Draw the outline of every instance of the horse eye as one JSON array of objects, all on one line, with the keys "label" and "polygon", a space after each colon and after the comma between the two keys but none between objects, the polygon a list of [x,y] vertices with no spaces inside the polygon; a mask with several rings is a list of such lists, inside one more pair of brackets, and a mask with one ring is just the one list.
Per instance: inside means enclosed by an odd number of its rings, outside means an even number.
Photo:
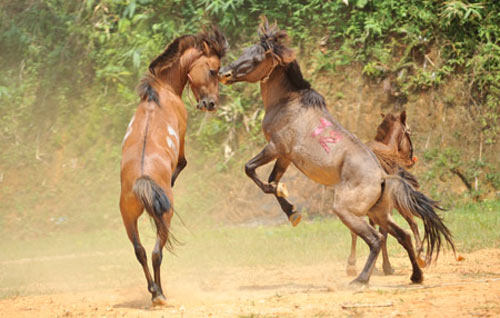
[{"label": "horse eye", "polygon": [[210,75],[213,76],[217,76],[218,72],[217,70],[210,70]]}]

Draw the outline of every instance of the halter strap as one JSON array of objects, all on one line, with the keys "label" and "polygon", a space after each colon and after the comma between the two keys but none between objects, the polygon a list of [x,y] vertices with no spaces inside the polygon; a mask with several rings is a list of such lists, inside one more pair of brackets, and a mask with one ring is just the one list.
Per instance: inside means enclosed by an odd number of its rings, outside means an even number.
[{"label": "halter strap", "polygon": [[[190,90],[192,91],[191,83],[193,82],[193,81],[188,71],[187,75],[188,79],[189,84],[188,82],[187,89],[187,98],[189,99],[190,103],[193,103],[191,98],[190,91]],[[193,94],[194,96],[194,91]],[[196,99],[196,96],[195,97]]]},{"label": "halter strap", "polygon": [[281,64],[281,62],[273,52],[272,54],[273,56],[272,61],[273,59],[273,64],[268,73],[262,80],[261,78],[261,83],[266,83],[268,81],[271,74],[277,66]]}]

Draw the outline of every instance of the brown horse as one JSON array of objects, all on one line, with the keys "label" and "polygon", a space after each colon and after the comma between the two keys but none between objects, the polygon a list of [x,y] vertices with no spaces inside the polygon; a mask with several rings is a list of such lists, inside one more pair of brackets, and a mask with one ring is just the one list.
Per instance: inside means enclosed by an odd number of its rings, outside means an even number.
[{"label": "brown horse", "polygon": [[[328,111],[323,97],[315,91],[303,77],[293,51],[285,46],[283,42],[287,37],[286,32],[277,30],[276,25],[269,27],[266,19],[260,27],[260,42],[246,49],[237,60],[222,68],[218,75],[221,81],[228,84],[244,81],[249,82],[260,82],[261,90],[265,111],[262,128],[268,143],[262,151],[245,165],[246,174],[266,193],[271,193],[278,197],[277,183],[291,162],[309,178],[321,184],[334,186],[335,192],[333,209],[343,223],[369,245],[370,252],[363,270],[352,283],[367,284],[383,241],[382,235],[365,220],[365,215],[393,236],[407,251],[413,270],[410,281],[420,284],[423,280],[423,273],[417,262],[410,234],[398,226],[392,219],[390,212],[393,207],[407,211],[422,218],[425,226],[424,241],[427,245],[427,259],[439,256],[443,236],[454,250],[451,234],[434,210],[438,204],[415,189],[401,177],[387,174],[371,150],[336,121]],[[263,182],[256,174],[256,168],[275,160],[276,162],[268,182]],[[293,206],[284,199],[280,197],[291,209],[289,213],[293,211]]]},{"label": "brown horse", "polygon": [[[183,90],[188,82],[198,102],[197,108],[204,110],[214,110],[218,104],[218,80],[217,76],[220,66],[220,60],[227,49],[227,40],[217,29],[195,35],[186,35],[178,38],[168,45],[164,52],[151,62],[148,73],[141,82],[138,89],[141,102],[130,122],[123,141],[122,149],[120,210],[128,236],[132,243],[138,260],[142,266],[152,298],[153,305],[167,304],[161,285],[160,272],[163,246],[172,249],[172,238],[169,232],[170,224],[173,213],[173,201],[172,188],[178,175],[187,163],[184,153],[184,139],[187,123],[187,112],[181,98]],[[137,221],[144,209],[154,221],[157,229],[157,239],[152,255],[152,261],[154,272],[154,281],[151,275],[147,262],[146,252],[140,241],[137,225]]]},{"label": "brown horse", "polygon": [[[419,185],[415,177],[405,170],[413,167],[417,159],[413,155],[413,144],[410,136],[411,132],[406,122],[406,112],[402,111],[398,116],[392,114],[382,115],[383,119],[381,124],[377,127],[377,133],[374,140],[367,143],[367,144],[377,157],[385,172],[392,175],[396,174],[405,179],[417,189]],[[351,231],[352,242],[351,247],[351,253],[349,257],[346,270],[349,275],[356,275],[356,247],[357,235]],[[387,275],[394,273],[388,257],[386,242],[387,232],[380,228],[380,232],[384,238],[382,246],[383,266],[383,271]],[[413,214],[405,214],[405,210],[400,211],[409,224],[413,232],[416,242],[417,257],[421,250],[421,241],[417,225],[413,219]],[[418,258],[419,263],[421,266],[423,262]],[[374,222],[370,221],[370,225],[374,226]]]}]

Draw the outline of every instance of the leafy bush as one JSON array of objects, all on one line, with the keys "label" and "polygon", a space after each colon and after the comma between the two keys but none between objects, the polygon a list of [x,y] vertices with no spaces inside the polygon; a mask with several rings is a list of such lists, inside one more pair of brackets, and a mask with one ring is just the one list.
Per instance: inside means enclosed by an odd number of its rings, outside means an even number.
[{"label": "leafy bush", "polygon": [[[14,165],[49,158],[54,149],[68,147],[80,157],[115,144],[107,154],[116,159],[123,133],[138,100],[134,88],[149,62],[177,35],[196,32],[205,25],[216,23],[227,35],[233,49],[228,59],[232,59],[241,47],[256,40],[257,19],[262,13],[288,31],[294,45],[312,68],[311,74],[339,74],[349,65],[359,65],[368,81],[390,80],[401,100],[413,94],[440,87],[458,73],[463,79],[467,98],[465,108],[478,123],[486,145],[496,144],[499,133],[500,69],[500,2],[496,1],[368,0],[279,0],[275,1],[241,0],[89,0],[83,1],[39,0],[20,0],[0,3],[0,142],[6,147],[0,154],[1,162]],[[223,89],[224,102],[221,110],[208,121],[204,119],[204,115],[189,108],[191,130],[200,146],[208,153],[224,153],[226,165],[236,153],[262,142],[259,123],[262,115],[257,86],[236,86]],[[494,185],[498,185],[498,176],[484,167],[478,167]],[[457,164],[446,156],[438,159],[438,165],[451,166]],[[251,143],[238,142],[240,134]],[[88,155],[85,160],[98,160]]]}]

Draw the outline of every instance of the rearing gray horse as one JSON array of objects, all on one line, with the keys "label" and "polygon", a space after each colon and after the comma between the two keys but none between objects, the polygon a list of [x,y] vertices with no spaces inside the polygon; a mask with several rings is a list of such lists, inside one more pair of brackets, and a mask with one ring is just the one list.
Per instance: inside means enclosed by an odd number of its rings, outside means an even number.
[{"label": "rearing gray horse", "polygon": [[[442,236],[455,251],[451,233],[434,210],[438,207],[436,202],[416,190],[402,178],[394,175],[387,175],[370,149],[335,120],[328,111],[323,97],[313,89],[303,77],[293,51],[284,45],[287,36],[285,31],[280,31],[275,24],[270,26],[265,18],[259,29],[260,42],[246,49],[238,59],[219,71],[219,80],[227,85],[237,82],[260,82],[262,96],[265,109],[265,116],[262,125],[263,131],[268,143],[263,150],[246,164],[245,169],[247,175],[266,193],[273,193],[291,220],[295,214],[293,207],[279,192],[279,181],[291,162],[309,178],[321,184],[335,187],[333,210],[347,227],[363,239],[369,246],[370,252],[363,270],[352,283],[367,284],[370,277],[383,240],[382,235],[364,219],[365,215],[397,239],[400,244],[406,249],[412,265],[411,281],[420,284],[423,280],[423,274],[417,262],[410,235],[393,221],[390,212],[393,207],[405,211],[423,219],[425,229],[426,259],[437,258],[442,244]],[[256,168],[276,160],[268,182],[262,181],[256,174]]]}]

